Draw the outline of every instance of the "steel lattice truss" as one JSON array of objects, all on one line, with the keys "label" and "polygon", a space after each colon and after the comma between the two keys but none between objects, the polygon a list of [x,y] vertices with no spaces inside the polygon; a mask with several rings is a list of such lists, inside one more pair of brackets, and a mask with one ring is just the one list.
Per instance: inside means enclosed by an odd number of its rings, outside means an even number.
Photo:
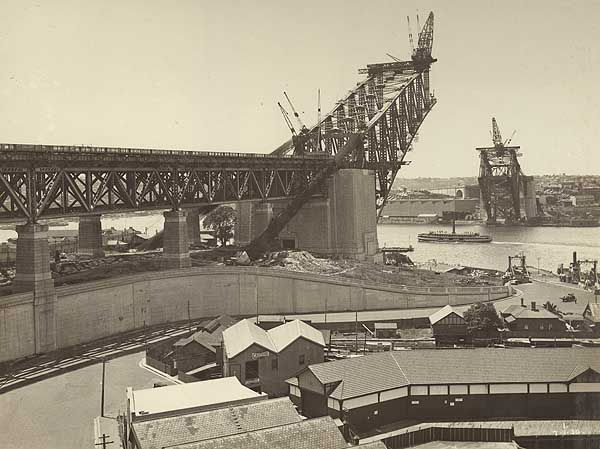
[{"label": "steel lattice truss", "polygon": [[523,184],[524,178],[518,159],[520,147],[516,146],[505,147],[501,145],[494,147],[476,149],[480,152],[480,171],[478,180],[481,192],[481,196],[486,213],[488,222],[497,222],[500,218],[507,223],[511,223],[521,220],[520,194],[526,188]]},{"label": "steel lattice truss", "polygon": [[343,165],[347,168],[361,168],[374,170],[376,174],[376,184],[377,204],[380,211],[388,195],[399,169],[408,162],[404,160],[406,155],[411,149],[412,142],[419,128],[436,101],[430,93],[429,82],[429,70],[416,71],[413,62],[394,62],[370,65],[360,71],[368,76],[335,105],[337,106],[315,126],[280,146],[273,154],[294,154],[298,155],[315,153],[335,156],[348,141],[351,136],[360,135],[361,143],[346,156]]},{"label": "steel lattice truss", "polygon": [[96,213],[187,207],[243,201],[262,201],[293,197],[308,184],[319,170],[333,163],[332,159],[315,155],[287,157],[258,154],[219,153],[161,150],[42,146],[0,144],[0,219],[8,220],[23,219],[33,222],[40,218],[75,216]]}]

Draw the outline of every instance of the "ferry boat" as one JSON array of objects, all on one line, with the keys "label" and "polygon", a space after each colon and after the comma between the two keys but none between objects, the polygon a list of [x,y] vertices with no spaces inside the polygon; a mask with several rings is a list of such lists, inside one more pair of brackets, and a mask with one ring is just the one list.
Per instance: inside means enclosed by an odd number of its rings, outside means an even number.
[{"label": "ferry boat", "polygon": [[455,222],[453,221],[452,233],[445,231],[431,231],[427,233],[419,233],[417,236],[419,242],[433,242],[456,243],[488,243],[492,241],[491,236],[472,232],[460,233],[456,233]]}]

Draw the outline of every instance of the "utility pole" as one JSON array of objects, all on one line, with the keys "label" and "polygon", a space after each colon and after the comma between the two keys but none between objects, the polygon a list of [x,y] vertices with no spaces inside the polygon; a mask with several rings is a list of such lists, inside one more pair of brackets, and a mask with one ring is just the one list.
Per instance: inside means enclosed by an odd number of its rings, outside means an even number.
[{"label": "utility pole", "polygon": [[106,359],[104,356],[102,359],[102,372],[101,393],[101,417],[104,417],[104,413],[105,393],[105,375]]},{"label": "utility pole", "polygon": [[188,299],[187,303],[187,307],[188,323],[188,331],[192,332],[191,331],[191,321],[190,306],[190,302]]},{"label": "utility pole", "polygon": [[355,351],[358,355],[358,311],[356,311],[355,314]]},{"label": "utility pole", "polygon": [[101,437],[98,438],[102,440],[102,441],[98,443],[95,444],[95,446],[102,446],[102,449],[106,449],[107,445],[110,444],[114,443],[114,441],[105,441],[111,436],[109,436],[104,433],[103,433]]},{"label": "utility pole", "polygon": [[537,257],[538,267],[537,266],[538,270],[538,277],[540,274],[540,257]]}]

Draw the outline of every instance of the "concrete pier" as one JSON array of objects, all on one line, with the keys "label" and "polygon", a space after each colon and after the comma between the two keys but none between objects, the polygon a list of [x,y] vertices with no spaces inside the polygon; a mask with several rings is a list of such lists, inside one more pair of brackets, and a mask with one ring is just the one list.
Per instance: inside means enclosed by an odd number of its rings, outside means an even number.
[{"label": "concrete pier", "polygon": [[188,244],[196,244],[200,242],[200,211],[197,207],[192,209],[185,209],[187,226]]},{"label": "concrete pier", "polygon": [[12,287],[13,293],[33,292],[33,315],[35,339],[35,353],[47,352],[56,349],[56,336],[55,313],[56,294],[50,270],[50,259],[48,243],[48,226],[36,224],[17,225],[18,238],[17,242],[16,275]]},{"label": "concrete pier", "polygon": [[104,252],[102,242],[101,214],[96,215],[88,215],[80,217],[79,222],[79,242],[78,253],[88,255],[94,257],[104,257]]},{"label": "concrete pier", "polygon": [[[372,260],[378,249],[376,222],[375,197],[375,180],[373,171],[353,169],[343,169],[330,178],[326,197],[313,199],[307,203],[282,231],[279,236],[283,247],[307,250],[318,254],[343,257],[360,260]],[[239,220],[236,229],[236,240],[238,244],[247,244],[264,230],[272,218],[278,214],[287,205],[287,201],[257,204],[238,204]]]},{"label": "concrete pier", "polygon": [[191,266],[191,261],[189,251],[188,235],[186,214],[185,211],[170,211],[164,213],[165,220],[163,238],[163,267],[167,269],[183,268],[187,268]]}]

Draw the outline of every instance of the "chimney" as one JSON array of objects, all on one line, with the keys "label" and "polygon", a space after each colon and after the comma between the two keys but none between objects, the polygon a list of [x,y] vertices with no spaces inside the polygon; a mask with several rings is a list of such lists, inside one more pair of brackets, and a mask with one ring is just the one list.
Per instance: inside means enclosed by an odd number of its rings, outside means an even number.
[{"label": "chimney", "polygon": [[536,311],[537,310],[536,307],[536,303],[537,302],[533,301],[531,303],[531,309],[532,311]]},{"label": "chimney", "polygon": [[522,298],[521,296],[521,307],[525,307],[524,300],[523,296]]},{"label": "chimney", "polygon": [[576,266],[577,264],[577,253],[575,250],[573,253],[573,266]]}]

